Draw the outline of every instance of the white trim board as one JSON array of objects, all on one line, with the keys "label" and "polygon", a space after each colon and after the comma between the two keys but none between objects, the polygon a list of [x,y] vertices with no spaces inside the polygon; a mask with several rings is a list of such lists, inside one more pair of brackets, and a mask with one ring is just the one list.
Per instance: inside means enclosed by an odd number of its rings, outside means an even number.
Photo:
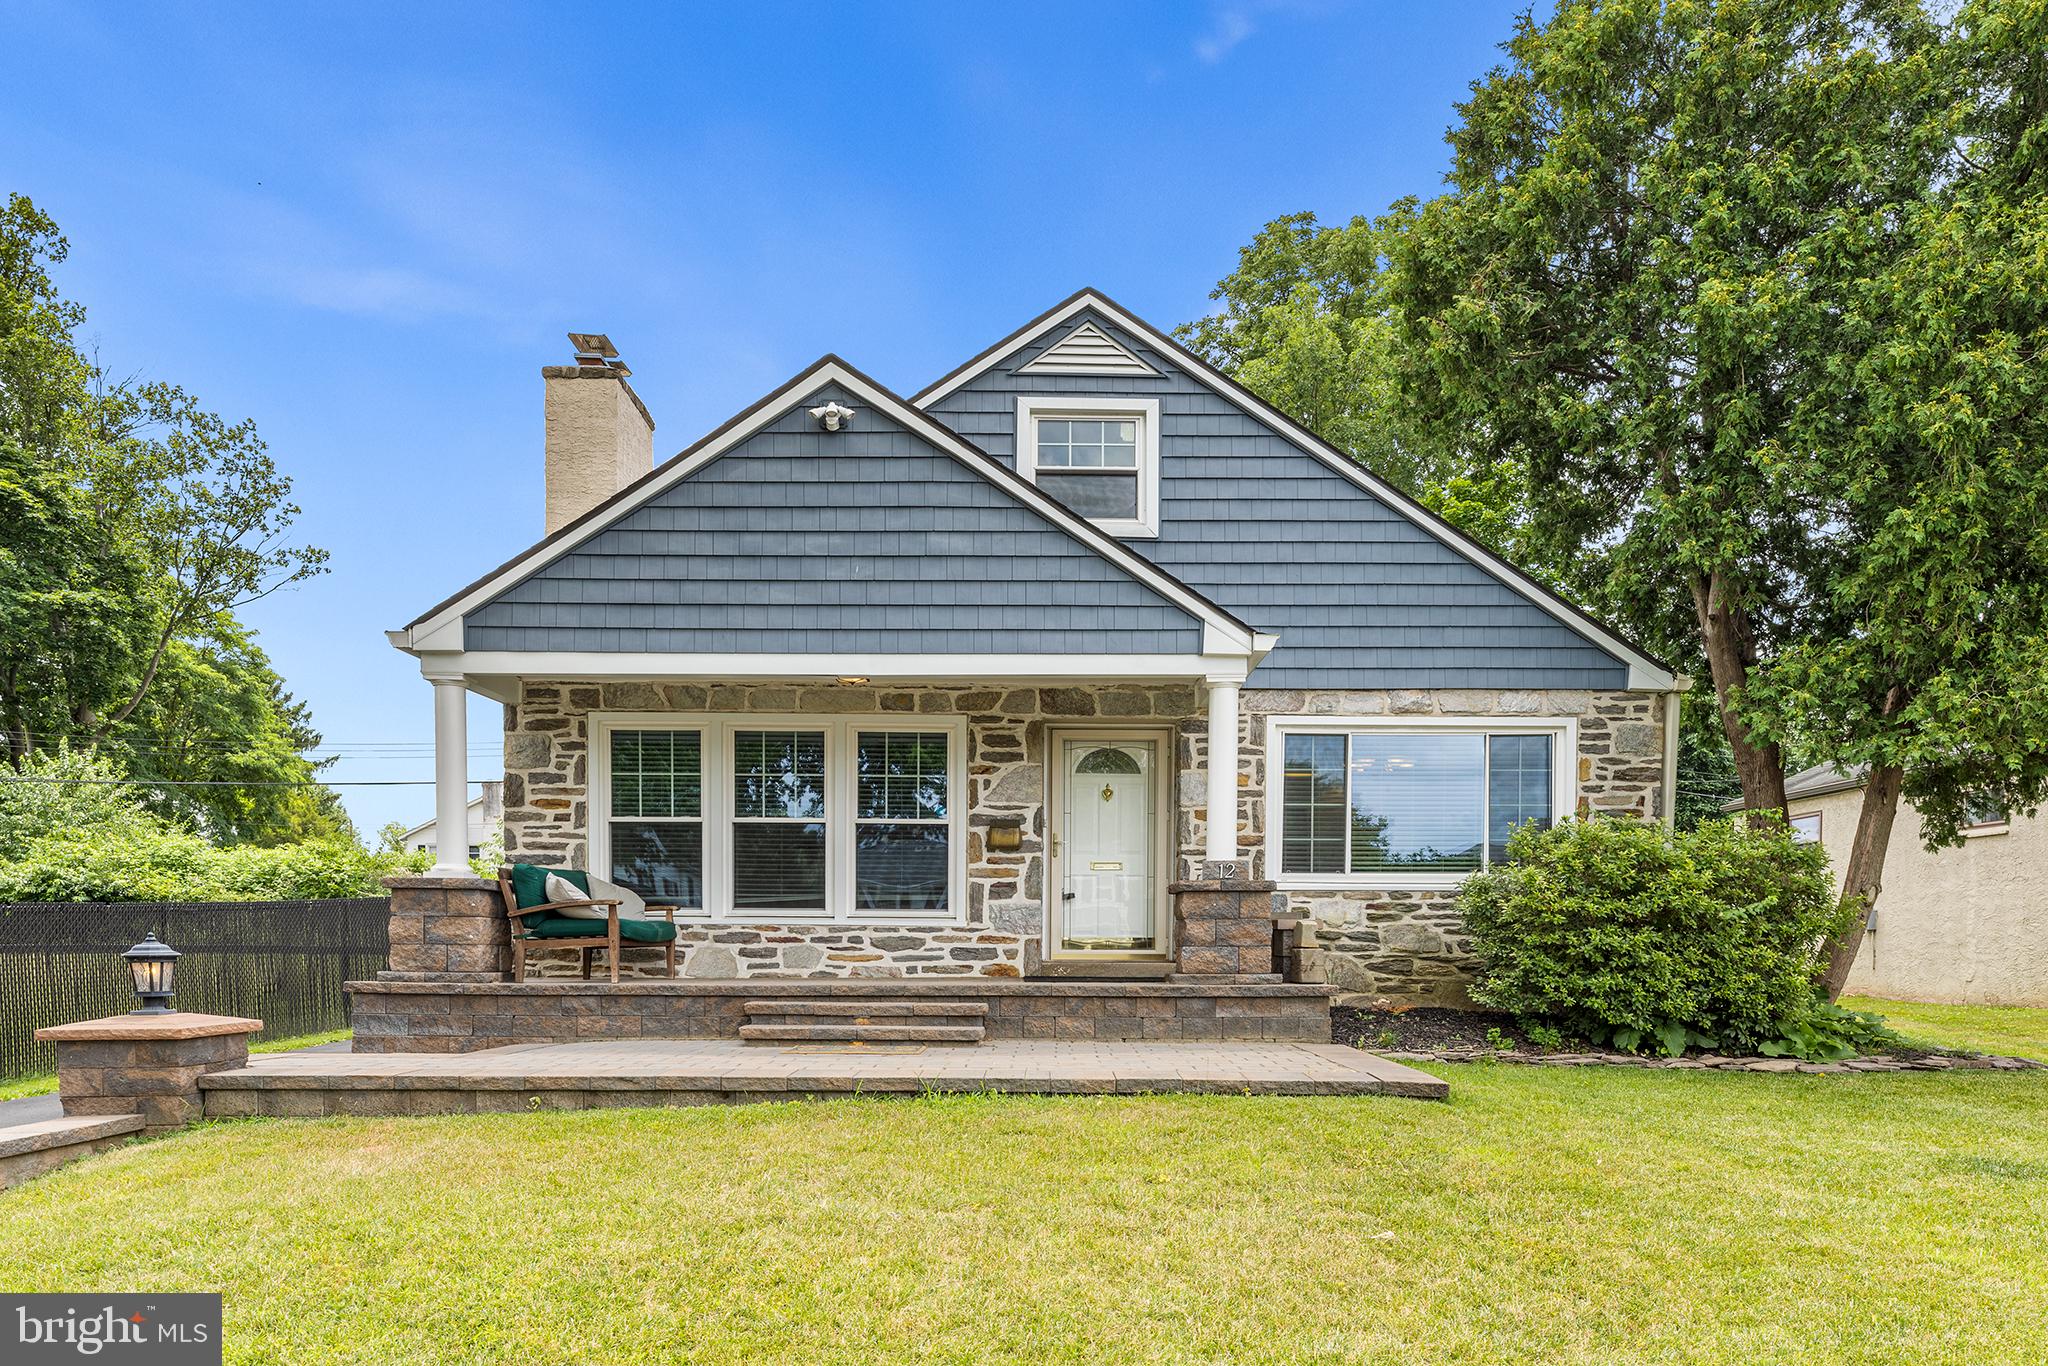
[{"label": "white trim board", "polygon": [[1094,310],[1172,358],[1193,378],[1240,407],[1453,550],[1475,563],[1569,628],[1624,663],[1629,669],[1628,689],[1646,691],[1682,690],[1674,673],[1506,561],[1479,545],[1218,371],[1195,354],[1093,289],[1084,290],[911,398],[912,404],[925,409],[1082,312]]},{"label": "white trim board", "polygon": [[1014,497],[1027,507],[1205,625],[1205,640],[1227,641],[1229,652],[1249,656],[1256,648],[1253,629],[992,459],[939,422],[834,356],[827,356],[784,384],[736,419],[635,483],[401,630],[386,633],[394,647],[410,652],[461,649],[461,617],[570,552],[629,512],[678,483],[785,414],[793,404],[827,383],[843,388]]}]

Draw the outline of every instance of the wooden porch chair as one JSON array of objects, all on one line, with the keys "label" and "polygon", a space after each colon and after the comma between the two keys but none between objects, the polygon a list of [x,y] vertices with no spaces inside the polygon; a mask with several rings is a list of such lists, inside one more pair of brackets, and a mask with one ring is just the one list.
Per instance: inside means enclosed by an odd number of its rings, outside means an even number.
[{"label": "wooden porch chair", "polygon": [[[663,912],[662,920],[621,920],[618,899],[584,899],[520,905],[511,866],[499,867],[498,884],[510,924],[514,981],[526,981],[526,958],[528,945],[552,948],[578,949],[583,980],[591,979],[593,954],[599,948],[607,950],[611,983],[619,983],[622,947],[662,947],[667,976],[675,977],[676,929],[671,906],[648,907]],[[566,916],[564,910],[600,907],[607,909],[606,920]],[[563,869],[538,869],[544,875],[549,872],[563,874]]]}]

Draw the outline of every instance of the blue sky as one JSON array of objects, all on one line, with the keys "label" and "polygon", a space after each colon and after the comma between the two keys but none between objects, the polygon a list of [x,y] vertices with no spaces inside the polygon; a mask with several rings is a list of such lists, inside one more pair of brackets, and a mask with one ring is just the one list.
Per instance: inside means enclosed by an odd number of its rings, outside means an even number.
[{"label": "blue sky", "polygon": [[[1085,283],[1167,327],[1194,316],[1259,224],[1296,209],[1338,220],[1439,185],[1452,104],[1495,60],[1516,5],[1469,2],[1075,5],[728,6],[12,6],[0,68],[0,192],[25,191],[57,218],[73,245],[60,285],[92,310],[87,334],[112,370],[178,381],[229,418],[252,417],[296,487],[303,537],[332,551],[332,574],[246,613],[291,689],[309,701],[345,781],[431,778],[429,688],[381,636],[540,535],[541,365],[566,360],[566,330],[608,331],[656,419],[659,460],[828,350],[907,394]],[[343,787],[363,833],[431,814],[431,787]],[[472,776],[494,774],[499,709],[479,700],[472,711]]]}]

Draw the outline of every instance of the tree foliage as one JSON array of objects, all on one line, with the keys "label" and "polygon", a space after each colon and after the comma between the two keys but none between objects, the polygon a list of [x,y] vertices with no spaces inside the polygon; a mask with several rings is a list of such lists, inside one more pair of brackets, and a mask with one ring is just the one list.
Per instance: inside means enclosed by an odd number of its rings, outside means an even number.
[{"label": "tree foliage", "polygon": [[323,571],[325,552],[292,542],[290,487],[249,422],[227,422],[172,384],[113,378],[75,342],[85,311],[60,294],[52,272],[69,250],[54,222],[23,195],[12,195],[0,215],[0,725],[10,766],[20,770],[37,753],[97,747],[137,780],[264,784],[240,789],[147,787],[153,806],[220,840],[271,842],[349,832],[333,794],[315,785],[318,767],[301,756],[320,740],[234,615],[239,608]]},{"label": "tree foliage", "polygon": [[[1457,112],[1447,193],[1396,211],[1373,229],[1381,255],[1369,280],[1380,374],[1364,387],[1398,445],[1427,453],[1440,482],[1419,495],[1690,672],[1705,672],[1744,803],[1764,821],[1782,807],[1787,750],[1871,766],[1862,822],[1842,888],[1848,902],[1873,902],[1900,794],[1919,806],[1930,843],[1951,842],[1972,799],[2030,810],[2048,790],[2048,316],[2048,0],[1968,0],[1953,12],[1902,0],[1565,0],[1543,21],[1526,16]],[[1279,371],[1294,391],[1315,392],[1316,380],[1292,375],[1319,353],[1237,318],[1318,296],[1318,267],[1352,300],[1360,273],[1278,248],[1318,234],[1298,217],[1269,228],[1222,288],[1241,300],[1220,322],[1234,345],[1210,347],[1247,377]],[[1680,780],[1711,788],[1716,747],[1688,743]],[[1829,975],[1838,987],[1853,931]]]}]

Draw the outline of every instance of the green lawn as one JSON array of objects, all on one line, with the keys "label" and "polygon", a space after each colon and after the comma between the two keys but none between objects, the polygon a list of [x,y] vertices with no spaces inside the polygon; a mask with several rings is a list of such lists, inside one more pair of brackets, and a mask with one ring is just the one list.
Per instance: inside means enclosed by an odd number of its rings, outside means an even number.
[{"label": "green lawn", "polygon": [[[278,1052],[347,1040],[352,1037],[352,1031],[344,1029],[320,1033],[284,1038],[253,1044],[249,1050],[253,1053]],[[57,1088],[56,1073],[46,1073],[0,1081],[0,1101],[54,1092]]]},{"label": "green lawn", "polygon": [[1882,1014],[1892,1028],[1914,1041],[1926,1045],[2048,1060],[2048,1008],[1939,1005],[1862,997],[1844,997],[1843,1006]]},{"label": "green lawn", "polygon": [[0,1290],[224,1289],[229,1362],[547,1362],[1206,1361],[1982,1363],[2048,1360],[2048,1074],[1738,1075],[1480,1065],[1447,1068],[1453,1100],[989,1097],[396,1120],[254,1121],[215,1125],[107,1153],[0,1196]]}]

